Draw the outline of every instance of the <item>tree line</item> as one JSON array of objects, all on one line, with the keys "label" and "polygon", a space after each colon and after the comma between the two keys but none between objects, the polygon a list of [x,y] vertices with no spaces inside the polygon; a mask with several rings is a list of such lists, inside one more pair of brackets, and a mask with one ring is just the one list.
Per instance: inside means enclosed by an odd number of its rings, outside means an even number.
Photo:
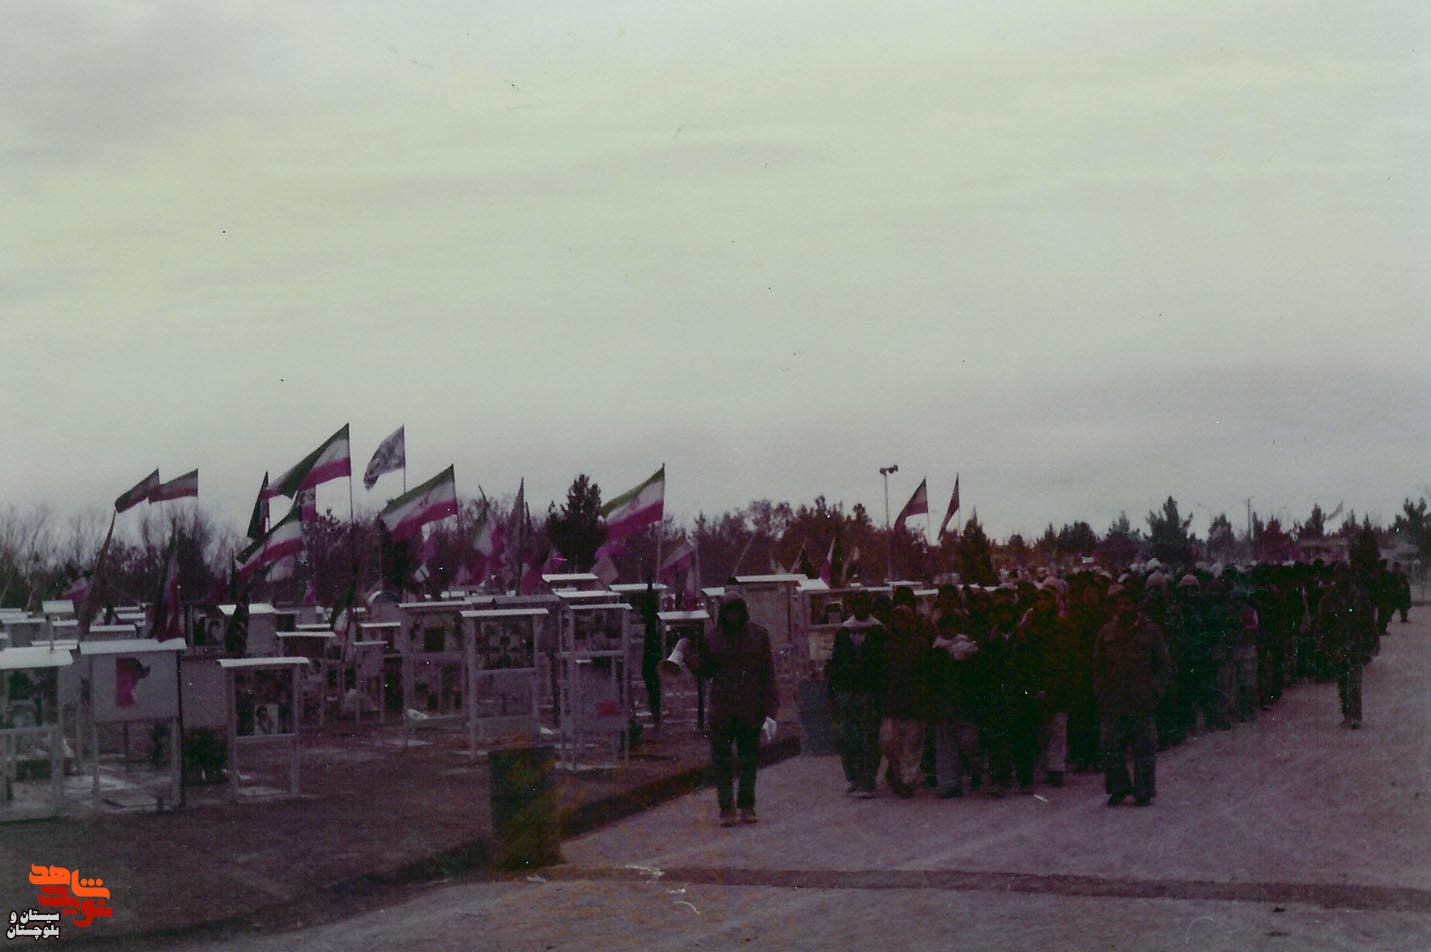
[{"label": "tree line", "polygon": [[[1017,532],[1000,541],[988,537],[976,511],[932,542],[922,531],[886,530],[859,502],[849,507],[820,495],[807,504],[758,499],[741,508],[714,514],[700,513],[687,523],[668,518],[626,539],[614,559],[624,581],[639,582],[654,576],[662,558],[686,540],[695,547],[701,585],[719,585],[732,575],[795,572],[817,577],[827,562],[833,583],[874,582],[890,577],[930,582],[954,574],[974,584],[996,584],[1001,569],[1067,568],[1090,563],[1116,570],[1152,557],[1170,565],[1240,561],[1282,562],[1294,558],[1307,540],[1345,540],[1345,546],[1373,553],[1401,539],[1424,558],[1431,549],[1431,519],[1426,498],[1408,499],[1389,526],[1349,511],[1334,530],[1320,506],[1290,525],[1252,513],[1249,521],[1237,526],[1226,514],[1215,515],[1200,534],[1172,496],[1137,525],[1123,512],[1101,533],[1083,519],[1048,526],[1035,538]],[[507,529],[508,559],[497,573],[510,585],[521,568],[512,560],[519,537],[524,562],[538,561],[555,549],[564,559],[562,571],[590,571],[605,540],[600,487],[583,474],[574,479],[564,500],[539,513],[514,518],[512,497],[463,501],[460,517],[432,528],[424,561],[418,540],[395,543],[369,513],[351,521],[326,510],[305,526],[305,552],[291,579],[259,582],[254,597],[300,602],[306,594],[329,606],[342,599],[350,586],[435,595],[457,582],[482,511]],[[236,595],[229,572],[233,555],[248,542],[242,533],[196,501],[147,510],[111,542],[103,573],[101,603],[124,604],[153,601],[171,538],[175,544],[184,601],[225,600]],[[55,598],[93,569],[108,515],[90,512],[62,518],[47,506],[23,510],[0,508],[0,606],[38,608],[41,600]]]}]

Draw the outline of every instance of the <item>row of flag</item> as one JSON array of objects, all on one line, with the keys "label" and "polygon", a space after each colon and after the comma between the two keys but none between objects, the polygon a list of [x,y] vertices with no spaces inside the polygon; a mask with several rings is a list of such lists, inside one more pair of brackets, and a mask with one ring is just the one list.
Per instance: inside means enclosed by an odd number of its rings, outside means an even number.
[{"label": "row of flag", "polygon": [[[316,516],[313,491],[327,481],[352,476],[349,428],[347,424],[273,481],[266,472],[249,525],[250,544],[236,558],[236,571],[241,579],[247,579],[260,569],[276,565],[279,577],[301,549],[302,526]],[[470,543],[469,553],[457,571],[459,581],[479,581],[498,571],[511,539],[515,572],[521,590],[533,590],[541,575],[554,573],[566,559],[553,550],[539,555],[529,545],[532,535],[523,479],[507,527],[497,523],[485,498]],[[425,526],[459,513],[454,466],[390,501],[377,518],[394,541],[405,541],[419,535]],[[651,478],[606,503],[600,512],[607,522],[606,565],[626,537],[643,527],[661,521],[664,513],[665,469],[663,465]],[[406,468],[405,427],[400,427],[379,444],[363,473],[364,486],[370,490],[384,474]],[[269,528],[268,503],[277,496],[294,497],[293,512]],[[419,549],[419,578],[437,553],[430,537]]]},{"label": "row of flag", "polygon": [[198,469],[166,482],[161,482],[159,470],[156,469],[133,487],[115,499],[115,509],[117,513],[122,513],[141,503],[149,503],[169,501],[181,498],[198,496]]},{"label": "row of flag", "polygon": [[[895,531],[904,530],[907,519],[914,516],[929,514],[927,479],[923,479],[909,500],[900,511],[893,525]],[[960,508],[960,496],[959,477],[956,473],[956,479],[951,498],[938,532],[938,538],[942,539],[946,533],[949,525]]]}]

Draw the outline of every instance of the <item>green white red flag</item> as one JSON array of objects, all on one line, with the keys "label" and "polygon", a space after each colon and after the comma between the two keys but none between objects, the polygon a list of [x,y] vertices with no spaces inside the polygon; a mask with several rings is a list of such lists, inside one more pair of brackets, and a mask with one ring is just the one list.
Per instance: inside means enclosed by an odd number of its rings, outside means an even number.
[{"label": "green white red flag", "polygon": [[157,469],[115,500],[115,509],[117,513],[122,513],[142,502],[148,502],[152,500],[154,492],[160,485],[160,477]]},{"label": "green white red flag", "polygon": [[940,527],[938,535],[941,539],[945,534],[948,526],[960,507],[959,475],[956,473],[956,481],[952,496],[947,510]]},{"label": "green white red flag", "polygon": [[626,537],[644,526],[661,522],[664,512],[665,469],[664,464],[656,473],[635,488],[612,499],[601,508],[601,515],[606,518],[607,540],[614,541]]},{"label": "green white red flag", "polygon": [[276,523],[263,535],[235,556],[235,570],[239,581],[247,581],[259,570],[290,556],[296,556],[303,548],[301,509],[295,505],[287,515]]},{"label": "green white red flag", "polygon": [[172,536],[169,543],[164,573],[159,590],[159,596],[155,605],[151,637],[162,641],[182,637],[180,594],[178,577],[179,571],[176,536]]},{"label": "green white red flag", "polygon": [[378,517],[383,526],[387,529],[394,541],[402,541],[415,535],[422,526],[458,513],[454,466],[450,466],[436,476],[390,502]]},{"label": "green white red flag", "polygon": [[345,425],[321,445],[272,482],[266,491],[269,497],[280,495],[292,497],[301,490],[311,488],[331,480],[351,476],[351,463],[349,433],[349,425]]},{"label": "green white red flag", "polygon": [[896,531],[903,529],[908,518],[917,515],[927,515],[929,511],[926,479],[921,482],[910,499],[901,510],[893,524]]},{"label": "green white red flag", "polygon": [[198,496],[198,470],[196,469],[181,476],[158,485],[151,496],[151,502],[169,501],[181,498]]},{"label": "green white red flag", "polygon": [[480,583],[500,570],[501,560],[505,547],[505,528],[492,515],[490,503],[484,503],[473,537],[471,557],[468,572],[474,581]]},{"label": "green white red flag", "polygon": [[269,500],[273,494],[269,492],[269,474],[265,472],[259,493],[255,502],[247,532],[248,537],[252,540],[257,540],[267,531],[269,519]]}]

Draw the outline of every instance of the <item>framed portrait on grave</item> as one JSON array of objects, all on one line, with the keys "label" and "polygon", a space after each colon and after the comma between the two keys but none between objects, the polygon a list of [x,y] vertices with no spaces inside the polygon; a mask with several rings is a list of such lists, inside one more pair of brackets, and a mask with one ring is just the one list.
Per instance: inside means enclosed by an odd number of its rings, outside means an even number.
[{"label": "framed portrait on grave", "polygon": [[619,608],[589,608],[571,611],[572,637],[572,649],[577,653],[587,653],[621,651],[623,647],[624,605]]},{"label": "framed portrait on grave", "polygon": [[536,621],[534,616],[510,616],[479,619],[476,634],[476,661],[478,670],[526,669],[535,667],[535,657]]},{"label": "framed portrait on grave", "polygon": [[293,733],[292,712],[293,692],[291,668],[235,670],[235,704],[238,736],[275,736]]},{"label": "framed portrait on grave", "polygon": [[452,617],[435,616],[422,619],[419,623],[419,634],[415,641],[415,649],[422,653],[440,653],[460,650],[461,638],[461,616],[457,615]]},{"label": "framed portrait on grave", "polygon": [[58,709],[58,674],[55,668],[0,670],[0,678],[4,679],[0,695],[0,728],[28,728],[54,723]]}]

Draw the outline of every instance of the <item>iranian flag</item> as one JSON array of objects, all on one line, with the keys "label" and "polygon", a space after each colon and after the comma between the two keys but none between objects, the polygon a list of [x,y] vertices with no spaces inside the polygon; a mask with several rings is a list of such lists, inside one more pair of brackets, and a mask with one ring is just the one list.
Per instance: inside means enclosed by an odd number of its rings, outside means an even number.
[{"label": "iranian flag", "polygon": [[235,556],[235,569],[240,581],[246,581],[258,570],[288,557],[296,556],[303,548],[301,510],[296,505],[289,513],[261,537]]},{"label": "iranian flag", "polygon": [[926,479],[921,482],[910,499],[901,510],[893,524],[896,531],[903,529],[908,518],[917,515],[927,515],[929,511]]},{"label": "iranian flag", "polygon": [[154,493],[160,485],[160,477],[157,469],[115,500],[115,509],[117,513],[122,513],[142,502],[151,501]]},{"label": "iranian flag", "polygon": [[474,579],[480,583],[499,569],[501,558],[505,548],[505,529],[492,515],[489,503],[483,507],[473,539],[473,556],[469,571]]},{"label": "iranian flag", "polygon": [[836,537],[832,535],[832,539],[819,571],[819,578],[824,581],[827,585],[833,585],[833,576],[836,542]]},{"label": "iranian flag", "polygon": [[605,585],[609,586],[619,578],[619,571],[609,551],[604,548],[599,553],[591,570],[601,581]]},{"label": "iranian flag", "polygon": [[607,502],[601,509],[601,515],[606,518],[607,541],[619,540],[631,534],[644,526],[660,522],[663,517],[665,478],[664,464],[657,472],[637,487]]},{"label": "iranian flag", "polygon": [[273,494],[269,490],[269,474],[265,472],[260,491],[255,502],[247,532],[248,537],[253,540],[257,540],[267,531],[269,518],[269,500]]},{"label": "iranian flag", "polygon": [[378,517],[383,526],[388,530],[394,541],[402,541],[414,535],[422,526],[456,514],[458,510],[455,482],[454,467],[450,466],[436,476],[390,502]]},{"label": "iranian flag", "polygon": [[171,537],[158,599],[155,606],[151,637],[161,640],[165,640],[182,637],[179,573],[176,537]]},{"label": "iranian flag", "polygon": [[81,575],[73,581],[59,597],[63,600],[70,600],[77,606],[81,605],[87,597],[90,583],[89,577]]},{"label": "iranian flag", "polygon": [[349,425],[345,425],[317,448],[272,482],[266,491],[269,497],[279,495],[292,497],[301,490],[312,488],[331,480],[351,476],[351,463],[349,437]]},{"label": "iranian flag", "polygon": [[187,497],[198,497],[198,470],[196,469],[181,476],[161,484],[156,487],[151,497],[151,502],[162,502]]},{"label": "iranian flag", "polygon": [[956,481],[951,499],[938,534],[941,539],[944,536],[951,521],[960,508],[960,498],[959,475],[956,473]]},{"label": "iranian flag", "polygon": [[663,561],[657,570],[657,579],[674,588],[680,571],[691,567],[694,561],[696,550],[689,540],[682,540]]}]

